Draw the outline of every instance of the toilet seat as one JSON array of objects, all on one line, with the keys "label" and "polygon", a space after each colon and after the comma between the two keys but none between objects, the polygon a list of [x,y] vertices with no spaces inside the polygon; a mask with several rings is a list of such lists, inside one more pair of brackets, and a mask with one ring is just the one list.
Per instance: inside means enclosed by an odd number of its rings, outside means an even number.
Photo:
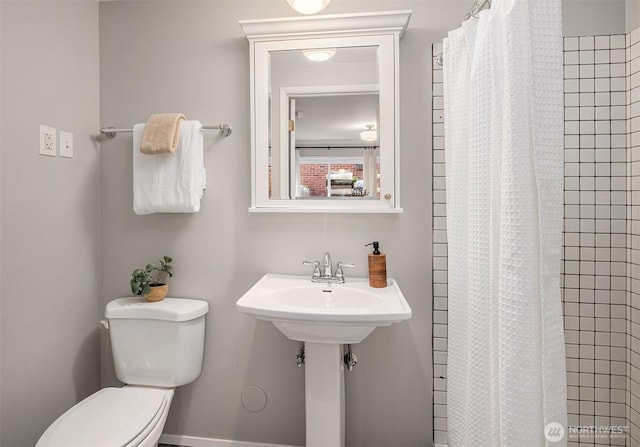
[{"label": "toilet seat", "polygon": [[130,386],[119,388],[105,388],[84,399],[62,415],[48,428],[37,443],[35,447],[85,447],[90,445],[97,447],[130,447],[139,446],[160,423],[164,425],[173,394],[173,389],[153,388]]}]

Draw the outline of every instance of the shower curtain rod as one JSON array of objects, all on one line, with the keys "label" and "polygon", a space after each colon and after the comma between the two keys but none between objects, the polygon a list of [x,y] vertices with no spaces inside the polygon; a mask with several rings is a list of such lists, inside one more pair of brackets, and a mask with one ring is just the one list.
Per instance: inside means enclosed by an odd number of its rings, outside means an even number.
[{"label": "shower curtain rod", "polygon": [[[471,18],[478,18],[478,15],[482,10],[491,8],[491,0],[476,0],[470,10],[465,16],[463,22],[468,20]],[[439,52],[435,57],[438,65],[443,66],[443,52]]]},{"label": "shower curtain rod", "polygon": [[[133,129],[113,128],[102,128],[101,133],[105,135],[110,139],[115,137],[117,133],[122,133],[120,132],[129,133],[133,132]],[[223,136],[228,137],[232,132],[232,128],[227,124],[219,124],[221,125],[207,126],[202,126],[202,130],[211,129],[215,129],[220,130]]]},{"label": "shower curtain rod", "polygon": [[463,21],[463,22],[473,17],[474,18],[478,18],[478,16],[479,12],[486,8],[490,8],[491,6],[491,1],[489,0],[476,0],[470,11],[467,13]]}]

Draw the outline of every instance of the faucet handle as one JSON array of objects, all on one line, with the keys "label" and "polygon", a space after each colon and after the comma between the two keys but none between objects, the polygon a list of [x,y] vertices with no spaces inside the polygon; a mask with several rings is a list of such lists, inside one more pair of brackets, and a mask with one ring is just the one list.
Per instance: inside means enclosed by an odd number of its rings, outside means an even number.
[{"label": "faucet handle", "polygon": [[315,260],[317,261],[302,261],[303,265],[313,265],[314,267],[314,269],[312,274],[312,278],[319,278],[320,276],[319,261]]},{"label": "faucet handle", "polygon": [[343,263],[342,261],[338,261],[337,266],[335,273],[335,277],[339,279],[343,279],[344,277],[343,267],[355,267],[355,264],[351,263]]},{"label": "faucet handle", "polygon": [[356,266],[355,265],[354,263],[345,263],[341,261],[338,261],[337,265],[340,267],[347,267],[351,268]]}]

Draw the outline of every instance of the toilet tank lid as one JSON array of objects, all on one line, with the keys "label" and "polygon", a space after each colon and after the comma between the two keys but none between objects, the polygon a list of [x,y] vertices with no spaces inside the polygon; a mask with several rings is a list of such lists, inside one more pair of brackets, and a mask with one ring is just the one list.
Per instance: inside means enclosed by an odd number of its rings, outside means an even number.
[{"label": "toilet tank lid", "polygon": [[158,302],[148,302],[142,297],[126,297],[113,300],[107,304],[105,311],[105,317],[108,319],[142,319],[172,321],[178,322],[191,320],[204,315],[208,312],[208,302],[201,300],[182,298],[166,298]]}]

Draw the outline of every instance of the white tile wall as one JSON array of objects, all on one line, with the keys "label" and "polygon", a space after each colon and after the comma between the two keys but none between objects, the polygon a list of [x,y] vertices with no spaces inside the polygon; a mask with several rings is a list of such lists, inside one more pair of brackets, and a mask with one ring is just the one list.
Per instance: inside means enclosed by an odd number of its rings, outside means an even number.
[{"label": "white tile wall", "polygon": [[[447,383],[446,379],[447,327],[447,249],[446,226],[446,206],[444,140],[444,120],[443,99],[442,68],[434,56],[433,70],[433,165],[432,169],[433,181],[433,325],[434,396],[434,444],[447,444],[446,417],[446,391]],[[433,55],[441,54],[442,49],[441,44],[433,44]]]},{"label": "white tile wall", "polygon": [[[630,35],[572,37],[565,40],[565,208],[562,277],[567,363],[569,425],[628,426],[628,436],[570,436],[569,446],[600,445],[640,446],[640,75],[640,31]],[[446,201],[444,156],[442,67],[433,59],[433,287],[434,443],[447,444],[446,421],[447,279]],[[434,44],[433,55],[441,53],[441,44]]]},{"label": "white tile wall", "polygon": [[[626,397],[626,301],[626,174],[626,110],[626,95],[625,36],[585,36],[565,39],[565,216],[563,270],[563,291],[567,361],[569,425],[624,425]],[[597,437],[589,435],[569,437],[570,445],[625,445],[625,437]]]},{"label": "white tile wall", "polygon": [[627,311],[626,340],[627,346],[626,359],[627,363],[626,402],[626,416],[629,427],[630,445],[640,446],[640,225],[640,154],[640,29],[628,34],[626,39],[627,85],[627,211],[628,218],[627,225]]}]

